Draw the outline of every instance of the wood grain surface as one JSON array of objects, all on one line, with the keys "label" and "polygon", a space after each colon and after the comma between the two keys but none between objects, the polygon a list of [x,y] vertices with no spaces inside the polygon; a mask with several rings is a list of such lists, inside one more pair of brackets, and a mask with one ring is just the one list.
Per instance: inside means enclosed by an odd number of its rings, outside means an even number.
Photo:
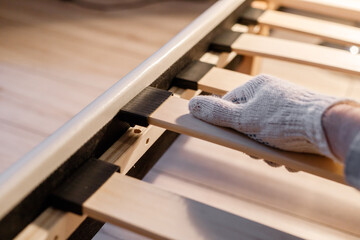
[{"label": "wood grain surface", "polygon": [[233,50],[239,54],[254,56],[259,56],[293,62],[338,71],[340,72],[353,74],[359,76],[360,74],[360,55],[353,55],[346,51],[327,47],[321,46],[283,39],[262,36],[251,34],[242,34],[231,46]]},{"label": "wood grain surface", "polygon": [[[254,77],[252,76],[229,70],[215,67],[214,67],[198,81],[198,88],[206,92],[218,95],[223,95],[232,90],[242,85]],[[285,80],[291,82],[315,92],[328,95],[342,97],[352,97],[358,94],[360,97],[360,93],[359,89],[355,88],[350,96],[349,96],[348,92],[350,85],[349,81],[344,80],[340,81],[330,79],[320,78],[315,81],[311,81],[304,79],[299,80],[296,78],[286,78]]]},{"label": "wood grain surface", "polygon": [[[107,11],[98,11],[84,8],[65,1],[53,1],[37,0],[33,1],[17,0],[7,0],[1,1],[0,14],[0,129],[1,133],[0,138],[0,172],[4,171],[10,165],[57,129],[127,73],[133,69],[161,47],[213,3],[213,1],[176,3],[178,2],[159,3],[131,9],[121,8],[111,9]],[[100,3],[107,4],[108,0]]]},{"label": "wood grain surface", "polygon": [[259,17],[258,21],[260,24],[268,26],[274,29],[275,28],[283,29],[306,34],[314,36],[319,37],[324,40],[333,42],[352,46],[353,45],[360,46],[360,28],[337,23],[299,15],[295,14],[278,11],[271,10],[267,10]]},{"label": "wood grain surface", "polygon": [[242,239],[266,239],[270,238],[279,239],[298,239],[287,234],[260,224],[235,215],[206,205],[156,187],[151,184],[116,173],[112,177],[83,204],[84,213],[92,217],[103,221],[112,223],[154,239],[237,239],[240,235]]},{"label": "wood grain surface", "polygon": [[345,183],[343,169],[342,165],[324,157],[318,155],[308,154],[302,154],[278,150],[259,143],[231,129],[215,126],[195,118],[189,113],[187,100],[182,99],[175,97],[170,97],[153,113],[149,117],[149,123],[156,126],[165,128],[169,130],[195,137],[237,150],[241,151],[253,156],[285,165],[290,168],[303,171],[341,183]]},{"label": "wood grain surface", "polygon": [[358,226],[360,218],[355,210],[360,208],[360,195],[358,191],[348,186],[324,179],[304,172],[292,173],[286,171],[284,167],[272,168],[262,161],[253,159],[241,152],[191,137],[181,135],[163,156],[144,180],[165,189],[235,214],[306,239],[357,239],[360,233]]},{"label": "wood grain surface", "polygon": [[360,6],[357,0],[340,0],[342,1],[334,0],[271,0],[271,2],[279,6],[283,6],[302,10],[307,11],[318,14],[321,14],[326,16],[330,16],[342,19],[346,19],[354,21],[358,21],[360,18]]},{"label": "wood grain surface", "polygon": [[206,92],[218,95],[223,95],[239,86],[243,84],[252,78],[252,76],[245,74],[220,68],[214,67],[198,81],[198,88]]}]

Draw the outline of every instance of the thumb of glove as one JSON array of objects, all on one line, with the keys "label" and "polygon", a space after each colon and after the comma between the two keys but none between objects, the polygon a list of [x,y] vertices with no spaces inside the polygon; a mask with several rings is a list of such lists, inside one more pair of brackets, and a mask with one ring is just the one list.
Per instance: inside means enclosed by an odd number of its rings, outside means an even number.
[{"label": "thumb of glove", "polygon": [[191,114],[197,118],[212,124],[225,127],[234,127],[236,117],[235,116],[237,112],[241,110],[241,105],[230,102],[217,97],[211,96],[196,96],[190,100],[189,105],[189,109]]}]

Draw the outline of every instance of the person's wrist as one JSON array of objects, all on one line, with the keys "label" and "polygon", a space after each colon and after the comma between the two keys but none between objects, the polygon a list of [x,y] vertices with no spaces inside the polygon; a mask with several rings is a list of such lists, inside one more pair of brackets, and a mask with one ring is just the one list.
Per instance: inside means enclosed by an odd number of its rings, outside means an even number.
[{"label": "person's wrist", "polygon": [[360,107],[352,103],[343,103],[332,106],[327,109],[323,115],[322,119],[322,123],[323,129],[325,133],[329,147],[333,154],[342,162],[344,162],[348,151],[351,144],[353,140],[356,135],[360,130]]}]

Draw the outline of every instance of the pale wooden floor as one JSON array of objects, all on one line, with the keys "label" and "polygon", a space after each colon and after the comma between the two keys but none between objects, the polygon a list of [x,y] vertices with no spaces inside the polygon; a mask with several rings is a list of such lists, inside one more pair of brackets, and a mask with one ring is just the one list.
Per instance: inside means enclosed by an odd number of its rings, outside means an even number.
[{"label": "pale wooden floor", "polygon": [[194,19],[202,12],[211,5],[211,1],[193,2],[178,2],[160,3],[136,9],[126,10],[119,9],[108,12],[88,10],[59,0],[37,0],[33,1],[19,0],[8,0],[0,2],[0,160],[0,172],[1,172],[67,121],[99,95],[157,50]]}]

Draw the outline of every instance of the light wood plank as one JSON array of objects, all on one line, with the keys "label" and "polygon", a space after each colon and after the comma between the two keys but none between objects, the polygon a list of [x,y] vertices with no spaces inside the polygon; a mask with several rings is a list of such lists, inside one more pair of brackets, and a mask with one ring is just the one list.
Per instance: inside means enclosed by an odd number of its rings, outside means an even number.
[{"label": "light wood plank", "polygon": [[[121,174],[126,174],[134,165],[142,155],[146,152],[165,130],[151,125],[146,128],[138,126],[131,128],[117,141],[100,157],[100,159],[109,162],[114,163],[120,167]],[[61,211],[48,208],[33,222],[30,224],[18,235],[16,239],[52,239],[56,237],[58,240],[67,238],[82,221],[85,217],[80,217],[70,213],[65,213]],[[186,90],[181,92],[180,96],[186,99],[191,99],[194,95],[194,90]],[[127,232],[127,237],[129,236],[134,237],[133,233]],[[183,89],[173,88],[171,90],[175,92]]]},{"label": "light wood plank", "polygon": [[229,53],[225,52],[206,52],[200,59],[200,61],[216,65],[218,67],[222,68],[224,67],[232,61],[237,55],[236,53],[232,52]]},{"label": "light wood plank", "polygon": [[[248,198],[243,198],[228,191],[227,186],[222,186],[222,189],[217,188],[218,186],[209,184],[206,182],[195,182],[188,178],[188,172],[185,172],[184,176],[172,174],[154,169],[146,176],[148,181],[166,190],[175,192],[189,198],[232,213],[249,219],[271,227],[300,237],[306,239],[329,240],[358,239],[360,235],[356,235],[328,226],[326,222],[322,224],[312,220],[300,217],[292,212],[285,212],[265,205],[258,202],[252,201]],[[262,202],[266,202],[267,197],[264,193]],[[195,158],[190,159],[196,162]],[[195,173],[191,170],[191,174]],[[215,179],[217,175],[213,175]],[[241,184],[239,181],[237,184]],[[288,193],[292,194],[293,192]]]},{"label": "light wood plank", "polygon": [[340,0],[342,1],[336,0],[270,0],[271,2],[281,6],[307,11],[334,17],[348,19],[348,20],[357,21],[360,19],[360,6],[358,0]]},{"label": "light wood plank", "polygon": [[57,239],[55,240],[67,239],[74,230],[84,221],[86,216],[81,216],[71,213],[58,210],[52,208],[48,208],[33,222],[26,227],[20,234],[16,236],[15,240],[27,240],[32,239],[40,240]]},{"label": "light wood plank", "polygon": [[[215,67],[214,67],[198,81],[198,88],[204,91],[215,94],[221,96],[241,85],[242,85],[254,77],[252,76],[229,70]],[[311,79],[304,78],[300,80],[286,79],[291,82],[292,82],[309,89],[318,93],[335,96],[342,97],[347,96],[348,89],[351,84],[347,81],[342,81],[322,78],[318,79],[317,78]]]},{"label": "light wood plank", "polygon": [[[194,199],[224,210],[307,239],[327,239],[326,237],[331,231],[314,227],[300,226],[303,220],[323,225],[338,231],[342,231],[360,236],[360,217],[358,213],[360,209],[360,195],[358,191],[348,186],[324,179],[304,172],[292,173],[287,172],[284,167],[272,168],[262,161],[252,159],[244,153],[202,140],[181,135],[156,164],[150,173],[155,172],[159,177],[146,177],[147,181],[157,184],[164,175],[178,178],[183,184],[172,184],[166,181],[162,184],[177,192]],[[192,188],[201,188],[219,193],[201,197],[201,189],[191,191],[182,194],[185,185],[197,185]],[[237,199],[236,203],[227,202],[229,197]],[[255,205],[259,208],[266,208],[269,210],[261,209],[254,210],[250,205]],[[297,220],[284,216],[279,216],[278,214],[292,215]],[[301,235],[294,234],[299,231],[308,232]],[[315,232],[323,237],[314,237]],[[348,239],[344,237],[340,238],[338,234],[338,239]]]},{"label": "light wood plank", "polygon": [[117,225],[138,233],[157,239],[235,239],[240,237],[243,239],[266,239],[270,238],[293,239],[298,239],[287,234],[246,219],[180,196],[155,187],[150,184],[116,173],[82,205],[85,213],[94,218]]},{"label": "light wood plank", "polygon": [[[121,174],[126,174],[141,156],[146,152],[165,130],[154,126],[150,126],[147,128],[136,126],[135,128],[131,128],[116,142],[99,158],[102,160],[117,164],[121,169]],[[73,231],[79,226],[86,216],[80,216],[51,208],[48,208],[22,231],[17,235],[16,239],[20,240],[31,239],[38,240],[55,239],[59,240],[68,238]]]},{"label": "light wood plank", "polygon": [[218,95],[223,95],[237,87],[245,83],[253,77],[249,75],[233,71],[215,67],[213,67],[210,71],[203,76],[198,82],[198,89],[211,93]]},{"label": "light wood plank", "polygon": [[293,169],[304,171],[316,175],[341,183],[345,183],[343,172],[343,166],[327,158],[321,156],[310,154],[302,154],[283,151],[268,147],[256,142],[241,134],[233,130],[212,125],[193,117],[189,114],[188,105],[188,101],[174,97],[169,97],[149,118],[149,123],[153,125],[161,127],[180,133],[195,137],[241,151],[253,156],[265,159],[276,163],[283,164]]},{"label": "light wood plank", "polygon": [[135,126],[137,127],[131,128],[104,153],[99,159],[116,164],[116,165],[120,166],[120,170],[122,174],[126,174],[135,164],[141,157],[155,142],[160,136],[164,133],[165,129],[153,126],[143,127]]},{"label": "light wood plank", "polygon": [[[262,205],[245,198],[238,198],[230,193],[226,193],[220,189],[215,189],[205,182],[200,183],[190,181],[187,179],[157,171],[154,171],[149,174],[149,178],[154,181],[155,184],[169,191],[173,191],[184,196],[220,209],[231,212],[236,215],[245,217],[255,221],[305,239],[330,240],[348,240],[352,239],[355,240],[359,238],[359,235],[355,235],[328,226],[306,219],[297,216],[292,213],[288,213]],[[207,185],[202,185],[203,183]]]},{"label": "light wood plank", "polygon": [[358,76],[348,74],[338,73],[330,70],[322,69],[310,66],[304,65],[300,65],[296,63],[291,62],[287,62],[275,59],[266,59],[262,66],[262,72],[269,73],[282,79],[285,79],[291,82],[304,87],[312,91],[323,94],[328,95],[339,97],[348,97],[349,89],[354,82],[360,82]]},{"label": "light wood plank", "polygon": [[289,13],[271,10],[267,10],[258,18],[258,22],[262,25],[268,26],[272,28],[279,29],[283,29],[318,37],[327,41],[348,45],[353,45],[360,46],[360,28],[350,26],[333,22],[303,16]]},{"label": "light wood plank", "polygon": [[262,36],[250,34],[242,34],[231,46],[233,50],[239,54],[254,56],[259,56],[294,62],[317,67],[324,68],[341,72],[360,75],[360,55],[354,55],[342,50],[335,49],[327,47],[315,45],[293,41]]}]

